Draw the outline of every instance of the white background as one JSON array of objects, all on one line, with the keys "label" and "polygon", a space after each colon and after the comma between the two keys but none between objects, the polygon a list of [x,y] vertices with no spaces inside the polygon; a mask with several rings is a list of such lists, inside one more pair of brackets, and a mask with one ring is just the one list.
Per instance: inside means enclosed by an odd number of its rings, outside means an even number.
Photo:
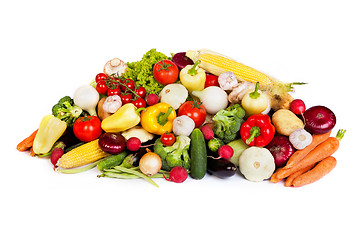
[{"label": "white background", "polygon": [[[0,59],[2,100],[1,127],[0,221],[0,239],[7,239],[135,239],[232,239],[323,239],[327,238],[358,239],[359,197],[359,106],[358,89],[360,60],[359,13],[356,1],[228,1],[101,1],[35,1],[3,1],[0,5]],[[300,188],[285,188],[282,183],[274,184],[269,182],[253,183],[238,175],[226,181],[209,176],[199,181],[188,179],[183,185],[158,180],[159,189],[141,180],[98,179],[96,170],[74,175],[56,174],[47,160],[32,157],[16,151],[16,144],[35,130],[43,116],[50,113],[52,105],[62,96],[71,95],[77,87],[91,81],[107,61],[115,57],[128,61],[140,60],[143,54],[152,48],[167,54],[206,48],[225,54],[282,81],[289,82],[309,82],[306,86],[298,86],[293,97],[302,98],[307,106],[324,105],[334,110],[338,121],[333,134],[341,127],[347,130],[339,151],[334,154],[338,161],[337,168],[319,182]]]}]

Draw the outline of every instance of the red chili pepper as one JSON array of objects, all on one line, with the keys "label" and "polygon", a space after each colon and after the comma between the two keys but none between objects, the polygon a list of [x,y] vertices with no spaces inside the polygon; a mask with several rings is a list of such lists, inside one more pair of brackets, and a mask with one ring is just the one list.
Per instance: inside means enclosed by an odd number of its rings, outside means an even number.
[{"label": "red chili pepper", "polygon": [[248,146],[252,146],[263,147],[269,144],[270,142],[273,138],[275,134],[275,127],[271,124],[271,120],[269,116],[265,114],[257,114],[250,116],[241,126],[240,130],[240,134],[242,139]]}]

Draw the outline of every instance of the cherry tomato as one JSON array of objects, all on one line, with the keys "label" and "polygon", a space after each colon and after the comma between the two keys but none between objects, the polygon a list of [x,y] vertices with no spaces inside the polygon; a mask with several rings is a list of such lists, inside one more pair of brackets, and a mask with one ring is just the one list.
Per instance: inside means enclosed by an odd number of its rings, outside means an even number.
[{"label": "cherry tomato", "polygon": [[165,132],[167,133],[163,133],[160,138],[161,143],[166,146],[171,146],[175,143],[176,139],[175,135],[172,133]]},{"label": "cherry tomato", "polygon": [[143,98],[139,98],[135,100],[132,102],[137,108],[146,108],[146,102]]},{"label": "cherry tomato", "polygon": [[145,98],[146,94],[146,89],[145,88],[141,86],[142,87],[140,87],[136,90],[136,94],[141,98]]},{"label": "cherry tomato", "polygon": [[130,94],[123,93],[119,95],[121,96],[120,97],[123,105],[127,103],[131,103],[132,101],[133,96]]},{"label": "cherry tomato", "polygon": [[176,64],[169,60],[161,60],[154,65],[153,72],[154,77],[160,84],[165,85],[173,83],[178,79],[179,72],[178,68]]},{"label": "cherry tomato", "polygon": [[120,95],[121,92],[119,87],[117,87],[113,89],[109,88],[107,91],[107,95],[110,96],[116,95]]},{"label": "cherry tomato", "polygon": [[108,76],[104,73],[98,73],[95,78],[96,83],[97,83],[101,80],[104,80],[108,78]]},{"label": "cherry tomato", "polygon": [[100,80],[96,85],[96,89],[98,92],[98,93],[102,94],[106,94],[108,90],[108,88],[106,84],[106,81],[104,80]]},{"label": "cherry tomato", "polygon": [[218,80],[218,76],[212,74],[206,73],[206,75],[205,88],[211,86],[219,86]]},{"label": "cherry tomato", "polygon": [[98,138],[99,138],[102,133],[101,125],[101,121],[98,117],[94,116],[84,116],[86,117],[81,117],[76,120],[73,127],[73,131],[75,136],[81,141],[85,142],[89,142]]},{"label": "cherry tomato", "polygon": [[185,115],[186,115],[192,119],[195,123],[195,127],[200,127],[204,122],[206,118],[206,112],[205,108],[201,103],[194,101],[186,101],[179,107],[178,112],[178,116]]},{"label": "cherry tomato", "polygon": [[127,88],[128,88],[134,91],[135,89],[135,84],[133,80],[131,79],[126,79],[121,82],[121,83],[127,86],[127,87],[126,89],[126,87],[122,85],[120,86],[122,91],[124,91],[128,90]]}]

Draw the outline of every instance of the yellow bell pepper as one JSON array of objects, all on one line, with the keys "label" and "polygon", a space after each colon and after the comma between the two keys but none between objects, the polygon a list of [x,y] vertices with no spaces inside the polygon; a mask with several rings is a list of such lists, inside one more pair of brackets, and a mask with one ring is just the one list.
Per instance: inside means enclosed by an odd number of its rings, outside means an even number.
[{"label": "yellow bell pepper", "polygon": [[140,121],[140,117],[139,112],[146,108],[141,108],[137,109],[134,104],[130,103],[127,103],[118,109],[115,113],[108,117],[103,120],[101,124],[101,128],[106,132],[121,132],[131,128],[137,125]]},{"label": "yellow bell pepper", "polygon": [[41,154],[48,153],[51,149],[55,142],[62,136],[65,131],[67,127],[67,123],[63,121],[58,118],[57,118],[52,115],[46,115],[42,120],[39,127],[38,131],[34,139],[33,146],[33,151],[37,154]]},{"label": "yellow bell pepper", "polygon": [[173,121],[176,117],[176,112],[168,103],[162,102],[163,103],[158,103],[149,107],[146,108],[141,114],[141,124],[144,129],[150,133],[160,135],[167,132],[171,132],[172,130],[173,125]]},{"label": "yellow bell pepper", "polygon": [[204,89],[205,85],[206,77],[205,70],[201,69],[196,66],[201,62],[197,61],[194,65],[188,65],[180,71],[179,77],[182,84],[183,84],[192,96],[192,91],[200,91]]}]

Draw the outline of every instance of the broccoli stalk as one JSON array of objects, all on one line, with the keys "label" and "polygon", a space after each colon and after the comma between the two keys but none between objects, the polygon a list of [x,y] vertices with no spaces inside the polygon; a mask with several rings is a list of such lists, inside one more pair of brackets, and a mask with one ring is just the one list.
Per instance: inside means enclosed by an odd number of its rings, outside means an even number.
[{"label": "broccoli stalk", "polygon": [[83,112],[83,110],[79,107],[75,105],[74,106],[74,102],[72,98],[68,96],[66,96],[62,98],[52,107],[52,114],[56,117],[67,123],[68,128],[73,126],[75,121],[80,117]]},{"label": "broccoli stalk", "polygon": [[176,139],[175,143],[171,146],[166,146],[162,144],[160,139],[157,139],[154,146],[154,152],[158,154],[160,157],[162,161],[162,169],[168,171],[170,171],[173,167],[178,166],[180,166],[186,169],[190,169],[190,159],[188,151],[190,146],[190,138],[186,136],[182,135],[176,137]]},{"label": "broccoli stalk", "polygon": [[235,139],[240,129],[240,127],[243,122],[243,117],[245,116],[245,112],[243,108],[238,104],[234,104],[225,109],[220,110],[213,118],[214,124],[214,134],[219,138],[225,142],[223,143],[228,143]]}]

